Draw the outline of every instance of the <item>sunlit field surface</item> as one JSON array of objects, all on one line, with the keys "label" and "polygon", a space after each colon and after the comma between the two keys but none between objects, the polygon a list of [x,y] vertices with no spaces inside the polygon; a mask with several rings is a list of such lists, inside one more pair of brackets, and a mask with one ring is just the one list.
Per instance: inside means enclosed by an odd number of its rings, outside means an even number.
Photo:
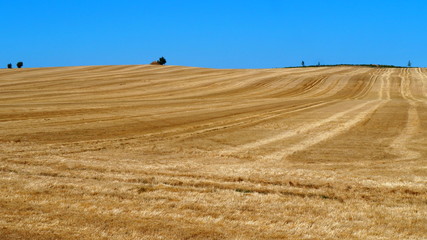
[{"label": "sunlit field surface", "polygon": [[0,70],[0,239],[299,239],[427,239],[427,70],[418,68],[375,68],[350,66],[282,69],[223,70],[170,66],[102,66]]}]

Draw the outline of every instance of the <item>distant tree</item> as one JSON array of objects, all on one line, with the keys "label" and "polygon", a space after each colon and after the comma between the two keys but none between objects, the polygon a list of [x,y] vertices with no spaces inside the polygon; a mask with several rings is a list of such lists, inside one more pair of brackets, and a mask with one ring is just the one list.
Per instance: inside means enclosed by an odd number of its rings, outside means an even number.
[{"label": "distant tree", "polygon": [[411,67],[412,65],[411,61],[408,61],[408,67]]},{"label": "distant tree", "polygon": [[301,64],[304,68],[305,66],[305,62],[303,61],[302,60]]},{"label": "distant tree", "polygon": [[12,68],[12,64],[10,63],[6,66],[10,69]]},{"label": "distant tree", "polygon": [[318,66],[320,66],[320,62],[318,62]]},{"label": "distant tree", "polygon": [[15,65],[19,68],[22,68],[23,64],[23,62],[19,62]]},{"label": "distant tree", "polygon": [[160,59],[156,62],[159,63],[161,65],[167,64],[165,63],[167,62],[166,59],[163,57],[159,58]]}]

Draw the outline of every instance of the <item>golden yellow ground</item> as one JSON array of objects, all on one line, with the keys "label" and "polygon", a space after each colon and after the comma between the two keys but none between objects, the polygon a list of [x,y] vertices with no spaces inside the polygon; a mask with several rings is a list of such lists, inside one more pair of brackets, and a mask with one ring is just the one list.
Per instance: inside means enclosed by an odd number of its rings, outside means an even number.
[{"label": "golden yellow ground", "polygon": [[427,239],[427,69],[405,69],[350,67],[330,67],[283,69],[233,70],[205,69],[173,66],[98,66],[80,67],[0,70],[0,239]]}]

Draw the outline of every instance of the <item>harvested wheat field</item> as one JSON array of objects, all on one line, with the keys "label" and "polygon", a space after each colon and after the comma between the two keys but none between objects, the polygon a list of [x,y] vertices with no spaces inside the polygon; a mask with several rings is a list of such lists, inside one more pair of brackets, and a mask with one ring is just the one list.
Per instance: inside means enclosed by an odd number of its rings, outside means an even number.
[{"label": "harvested wheat field", "polygon": [[427,70],[419,68],[376,68],[348,66],[282,69],[221,70],[173,66],[101,66],[0,70],[0,239],[427,239]]}]

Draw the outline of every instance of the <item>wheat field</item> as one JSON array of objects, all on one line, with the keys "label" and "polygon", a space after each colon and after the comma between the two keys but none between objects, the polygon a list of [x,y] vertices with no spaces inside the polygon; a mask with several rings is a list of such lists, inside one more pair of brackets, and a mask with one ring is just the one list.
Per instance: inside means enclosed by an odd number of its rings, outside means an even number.
[{"label": "wheat field", "polygon": [[375,68],[350,66],[273,69],[208,69],[191,67],[135,65],[131,66],[96,66],[0,70],[0,239],[299,239],[427,239],[427,68]]}]

